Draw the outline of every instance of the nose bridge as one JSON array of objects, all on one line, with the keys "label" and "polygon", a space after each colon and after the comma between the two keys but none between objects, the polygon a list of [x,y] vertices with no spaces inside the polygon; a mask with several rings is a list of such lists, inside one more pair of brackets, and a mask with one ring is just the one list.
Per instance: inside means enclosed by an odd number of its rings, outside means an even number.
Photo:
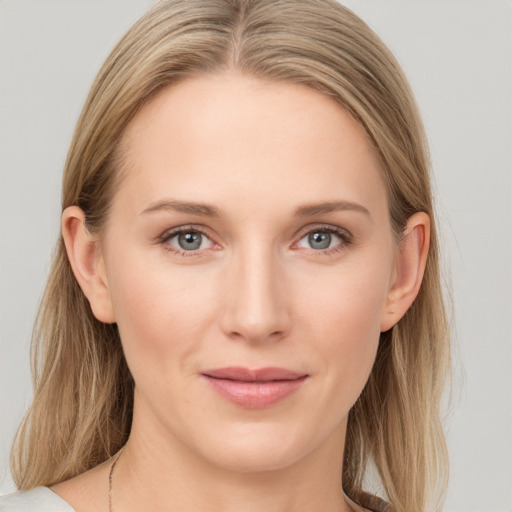
[{"label": "nose bridge", "polygon": [[229,267],[229,273],[223,322],[224,331],[231,336],[242,337],[249,341],[263,341],[267,339],[283,336],[289,328],[290,323],[289,310],[285,290],[285,276],[277,253],[268,241],[264,242],[254,239],[249,242],[238,247],[234,252]]}]

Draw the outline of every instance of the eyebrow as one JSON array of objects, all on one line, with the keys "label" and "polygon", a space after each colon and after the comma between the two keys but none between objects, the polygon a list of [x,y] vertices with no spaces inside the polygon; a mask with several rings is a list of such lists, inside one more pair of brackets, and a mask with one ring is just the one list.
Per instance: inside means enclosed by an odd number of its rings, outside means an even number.
[{"label": "eyebrow", "polygon": [[295,211],[295,216],[310,216],[338,211],[353,211],[361,213],[371,218],[371,215],[368,209],[361,205],[361,204],[343,200],[341,201],[334,201],[315,203],[308,204],[298,207]]},{"label": "eyebrow", "polygon": [[[220,213],[218,209],[211,205],[203,203],[187,202],[169,199],[156,202],[144,210],[141,214],[146,214],[159,211],[171,211],[207,217],[220,217]],[[360,204],[348,201],[340,200],[342,201],[332,201],[306,204],[297,208],[294,213],[294,216],[301,217],[311,216],[339,211],[353,211],[361,213],[371,218],[369,210]]]},{"label": "eyebrow", "polygon": [[201,203],[187,202],[172,200],[162,200],[151,205],[141,213],[145,214],[158,211],[174,211],[182,213],[191,214],[208,217],[219,217],[220,215],[218,209],[210,205]]}]

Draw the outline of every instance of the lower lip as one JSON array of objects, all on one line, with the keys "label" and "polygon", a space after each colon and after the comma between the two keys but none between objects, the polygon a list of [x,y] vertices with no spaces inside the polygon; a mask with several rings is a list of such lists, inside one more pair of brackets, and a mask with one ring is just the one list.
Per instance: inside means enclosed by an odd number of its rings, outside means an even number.
[{"label": "lower lip", "polygon": [[256,382],[249,382],[215,378],[205,375],[203,375],[215,391],[225,398],[235,404],[245,408],[255,409],[259,409],[271,406],[278,403],[297,391],[306,380],[307,376],[291,380],[262,381]]}]

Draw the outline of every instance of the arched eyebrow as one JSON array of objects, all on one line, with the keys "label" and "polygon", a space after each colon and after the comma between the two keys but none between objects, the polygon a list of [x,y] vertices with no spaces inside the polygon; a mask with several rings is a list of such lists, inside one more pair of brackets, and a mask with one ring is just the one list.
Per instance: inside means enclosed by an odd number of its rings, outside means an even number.
[{"label": "arched eyebrow", "polygon": [[[160,211],[171,211],[207,217],[220,217],[220,211],[215,207],[205,203],[187,202],[169,199],[166,199],[152,204],[141,213],[144,214]],[[353,211],[361,213],[371,218],[369,210],[360,204],[344,200],[340,201],[333,201],[314,203],[310,203],[297,207],[293,216],[300,217],[311,216],[339,211]]]}]

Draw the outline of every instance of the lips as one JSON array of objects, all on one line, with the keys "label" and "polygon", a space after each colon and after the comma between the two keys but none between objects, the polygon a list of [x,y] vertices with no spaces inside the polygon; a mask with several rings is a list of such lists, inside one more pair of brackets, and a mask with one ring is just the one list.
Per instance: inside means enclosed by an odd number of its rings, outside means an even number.
[{"label": "lips", "polygon": [[270,367],[258,369],[251,369],[240,367],[229,367],[225,368],[205,370],[202,375],[213,389],[224,398],[241,407],[255,409],[269,407],[281,401],[298,391],[308,376],[307,374],[276,367]]}]

